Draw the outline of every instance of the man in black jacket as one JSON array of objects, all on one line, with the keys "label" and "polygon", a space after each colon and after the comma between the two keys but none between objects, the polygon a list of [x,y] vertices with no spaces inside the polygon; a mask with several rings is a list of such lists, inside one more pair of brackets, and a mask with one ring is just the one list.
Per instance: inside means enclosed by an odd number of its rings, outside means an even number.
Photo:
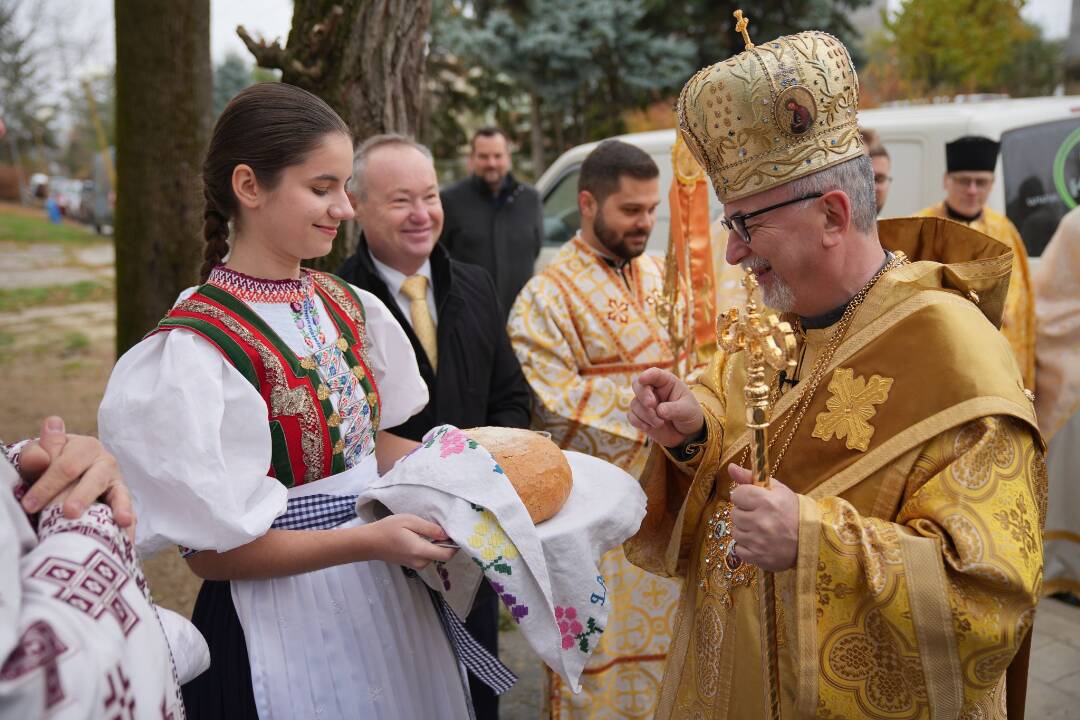
[{"label": "man in black jacket", "polygon": [[[412,344],[431,399],[426,407],[403,424],[386,430],[417,441],[433,426],[449,423],[462,428],[481,426],[528,427],[530,420],[530,392],[505,330],[505,316],[491,278],[483,268],[450,259],[445,249],[436,244],[443,218],[434,166],[428,149],[403,135],[381,135],[370,138],[356,150],[352,191],[357,218],[363,228],[357,252],[337,271],[343,279],[378,296],[398,320]],[[465,625],[487,649],[497,654],[498,597],[484,582]],[[498,718],[497,696],[470,676],[470,688],[478,720]]]},{"label": "man in black jacket", "polygon": [[539,253],[543,236],[542,202],[536,189],[517,180],[510,171],[511,163],[508,138],[499,128],[487,127],[477,131],[472,140],[470,158],[471,175],[442,190],[445,221],[440,242],[447,248],[454,259],[479,265],[487,270],[494,278],[502,308],[507,314],[519,291],[533,274],[534,263]]}]

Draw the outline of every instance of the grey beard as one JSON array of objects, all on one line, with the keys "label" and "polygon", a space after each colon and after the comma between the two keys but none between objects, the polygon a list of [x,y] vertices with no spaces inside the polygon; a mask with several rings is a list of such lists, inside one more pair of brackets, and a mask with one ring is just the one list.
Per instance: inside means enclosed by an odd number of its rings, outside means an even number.
[{"label": "grey beard", "polygon": [[771,287],[763,288],[763,299],[767,307],[780,312],[793,312],[795,301],[794,295],[790,287],[774,275],[774,279]]},{"label": "grey beard", "polygon": [[[771,287],[762,286],[762,293],[763,301],[768,308],[781,312],[792,312],[795,304],[794,294],[789,285],[782,281],[774,271]],[[764,259],[754,257],[741,264],[743,268],[749,268],[756,271],[763,269],[769,265]]]}]

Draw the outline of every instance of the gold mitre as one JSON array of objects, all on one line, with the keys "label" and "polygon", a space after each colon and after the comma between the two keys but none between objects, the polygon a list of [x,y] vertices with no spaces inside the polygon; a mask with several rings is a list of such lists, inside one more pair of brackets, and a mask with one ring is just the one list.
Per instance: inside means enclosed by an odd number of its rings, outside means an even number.
[{"label": "gold mitre", "polygon": [[697,72],[682,89],[677,108],[679,127],[688,147],[712,180],[718,198],[724,203],[752,195],[863,154],[863,144],[857,127],[858,81],[849,53],[837,37],[816,30],[781,37],[757,47],[750,42],[740,10],[736,29],[744,35],[746,51]]}]

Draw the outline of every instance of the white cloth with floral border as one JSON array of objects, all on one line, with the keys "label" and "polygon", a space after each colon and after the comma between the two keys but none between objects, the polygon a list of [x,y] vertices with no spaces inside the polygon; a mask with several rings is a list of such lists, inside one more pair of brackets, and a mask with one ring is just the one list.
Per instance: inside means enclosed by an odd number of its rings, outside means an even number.
[{"label": "white cloth with floral border", "polygon": [[527,641],[541,659],[577,691],[581,672],[603,633],[610,606],[604,581],[597,568],[601,556],[635,534],[645,514],[645,497],[638,483],[627,473],[608,462],[575,452],[565,452],[574,477],[573,491],[560,513],[536,526],[493,456],[455,427],[443,424],[428,433],[419,448],[397,462],[393,468],[363,491],[358,502],[362,515],[372,512],[368,501],[379,500],[394,513],[411,513],[438,523],[461,548],[451,562],[435,564],[421,574],[429,586],[443,593],[454,612],[464,619],[483,574],[498,593]]}]

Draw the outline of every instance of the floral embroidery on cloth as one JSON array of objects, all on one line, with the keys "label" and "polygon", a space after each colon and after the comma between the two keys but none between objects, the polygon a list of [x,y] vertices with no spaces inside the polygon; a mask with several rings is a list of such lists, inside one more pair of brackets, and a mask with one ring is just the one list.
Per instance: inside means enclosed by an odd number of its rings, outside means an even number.
[{"label": "floral embroidery on cloth", "polygon": [[478,552],[480,558],[474,557],[473,561],[486,573],[490,570],[505,575],[512,575],[512,568],[509,562],[518,558],[519,554],[517,549],[498,523],[497,519],[487,510],[481,508],[481,519],[473,526],[473,533],[468,540],[469,546]]},{"label": "floral embroidery on cloth", "polygon": [[452,610],[460,617],[467,615],[479,583],[486,577],[533,650],[573,688],[578,688],[585,664],[599,645],[610,611],[607,588],[598,568],[601,555],[624,542],[637,529],[644,514],[645,497],[638,483],[624,471],[599,459],[572,452],[566,452],[575,480],[574,490],[560,514],[536,526],[494,457],[479,443],[451,425],[432,429],[417,447],[361,495],[360,503],[376,499],[396,513],[411,513],[438,523],[461,549],[449,562],[432,564],[419,575],[433,589],[443,593]]},{"label": "floral embroidery on cloth", "polygon": [[581,652],[586,652],[590,651],[589,638],[594,634],[598,635],[603,632],[603,628],[599,626],[593,617],[586,617],[586,625],[582,625],[577,616],[577,610],[573,607],[562,607],[556,606],[555,613],[562,636],[562,648],[567,651],[576,645]]}]

